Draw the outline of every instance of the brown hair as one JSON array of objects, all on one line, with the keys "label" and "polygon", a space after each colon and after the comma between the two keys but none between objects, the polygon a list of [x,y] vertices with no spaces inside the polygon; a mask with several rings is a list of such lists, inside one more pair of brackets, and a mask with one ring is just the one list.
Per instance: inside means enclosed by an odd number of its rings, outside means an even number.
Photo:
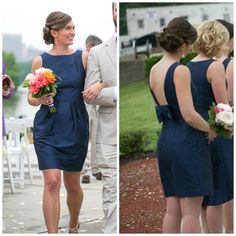
[{"label": "brown hair", "polygon": [[46,44],[52,44],[54,43],[54,39],[50,31],[53,30],[59,30],[61,29],[72,20],[71,16],[68,15],[68,14],[58,11],[56,11],[49,14],[46,20],[45,26],[43,29],[43,38]]},{"label": "brown hair", "polygon": [[162,48],[168,52],[173,53],[175,53],[180,46],[184,43],[188,44],[192,44],[196,39],[197,37],[197,33],[195,28],[183,17],[176,17],[169,22],[166,28],[164,28],[162,32],[157,35],[157,40],[159,44]]},{"label": "brown hair", "polygon": [[218,57],[221,52],[222,52],[222,48],[227,46],[227,43],[229,39],[229,35],[228,31],[222,24],[217,21],[203,21],[205,22],[201,23],[197,29],[198,35],[198,37],[193,46],[194,50],[198,51],[196,52],[201,52],[205,54],[209,57],[211,58],[215,56]]},{"label": "brown hair", "polygon": [[233,24],[229,22],[224,20],[225,19],[217,19],[217,21],[224,25],[228,31],[229,33],[230,39],[234,37],[234,25]]}]

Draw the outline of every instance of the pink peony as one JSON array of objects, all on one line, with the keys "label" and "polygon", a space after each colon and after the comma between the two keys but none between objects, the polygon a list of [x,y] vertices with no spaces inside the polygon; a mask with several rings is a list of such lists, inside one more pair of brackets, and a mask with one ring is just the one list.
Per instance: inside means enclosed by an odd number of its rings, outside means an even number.
[{"label": "pink peony", "polygon": [[35,82],[36,86],[39,88],[41,88],[47,85],[48,83],[47,79],[42,75],[40,74],[38,74],[34,82]]},{"label": "pink peony", "polygon": [[29,86],[29,91],[33,94],[37,94],[40,90],[41,89],[37,87],[36,84],[31,84],[30,88]]}]

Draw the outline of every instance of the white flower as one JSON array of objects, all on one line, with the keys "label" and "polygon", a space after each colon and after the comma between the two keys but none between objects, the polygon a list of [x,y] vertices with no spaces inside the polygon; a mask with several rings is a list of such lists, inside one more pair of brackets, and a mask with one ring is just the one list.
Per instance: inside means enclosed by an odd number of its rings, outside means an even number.
[{"label": "white flower", "polygon": [[35,70],[35,74],[40,74],[44,72],[46,70],[44,69],[46,68],[42,67],[40,68],[39,68]]},{"label": "white flower", "polygon": [[29,80],[30,81],[34,79],[34,74],[30,73],[26,76],[25,80]]},{"label": "white flower", "polygon": [[50,72],[52,72],[52,70],[47,68],[42,67],[40,68],[36,70],[35,69],[35,74],[42,74],[47,71]]},{"label": "white flower", "polygon": [[25,80],[26,80],[30,81],[27,83],[31,84],[29,85],[34,84],[35,80],[35,75],[31,73],[30,73],[26,76]]},{"label": "white flower", "polygon": [[232,110],[231,106],[227,104],[219,103],[219,105],[218,103],[216,107],[225,111],[232,112]]},{"label": "white flower", "polygon": [[230,111],[224,111],[217,113],[215,119],[216,123],[219,123],[223,125],[229,126],[233,126],[234,120],[234,116],[232,112]]}]

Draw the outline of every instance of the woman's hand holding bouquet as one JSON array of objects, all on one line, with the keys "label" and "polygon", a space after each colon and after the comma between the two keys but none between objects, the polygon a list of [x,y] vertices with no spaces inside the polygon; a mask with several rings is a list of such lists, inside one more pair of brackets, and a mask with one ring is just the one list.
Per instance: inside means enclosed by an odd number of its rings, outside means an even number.
[{"label": "woman's hand holding bouquet", "polygon": [[234,121],[234,116],[233,109],[230,105],[221,103],[220,103],[216,105],[213,101],[213,103],[208,112],[209,117],[208,122],[210,126],[217,134],[217,135],[221,136],[225,138],[232,138],[233,133]]},{"label": "woman's hand holding bouquet", "polygon": [[40,99],[40,103],[48,106],[51,113],[52,113],[56,112],[56,108],[53,103],[53,96],[57,95],[56,94],[57,83],[58,85],[57,79],[61,79],[56,75],[55,75],[51,69],[41,67],[41,68],[37,69],[34,74],[31,73],[27,75],[23,83],[23,87],[27,87],[34,98],[38,98]]}]

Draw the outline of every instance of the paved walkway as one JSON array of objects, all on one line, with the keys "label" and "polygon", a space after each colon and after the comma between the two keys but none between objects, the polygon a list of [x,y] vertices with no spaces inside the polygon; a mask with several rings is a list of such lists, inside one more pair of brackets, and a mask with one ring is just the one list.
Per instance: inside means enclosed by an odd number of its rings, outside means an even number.
[{"label": "paved walkway", "polygon": [[[42,208],[42,202],[43,182],[41,177],[35,177],[33,185],[28,184],[28,179],[26,179],[24,189],[16,188],[16,194],[11,194],[9,184],[5,182],[3,197],[3,216],[2,229],[3,233],[9,233],[24,234],[33,233],[31,234],[40,233],[48,233],[44,223]],[[80,233],[90,234],[95,233],[97,234],[102,233],[103,218],[102,201],[102,182],[91,176],[91,183],[87,184],[81,184],[84,192],[84,199],[80,216]],[[62,185],[60,196],[61,200],[61,216],[59,225],[60,227],[60,233],[68,233],[68,222],[69,218],[66,203],[66,192],[64,186]]]}]

